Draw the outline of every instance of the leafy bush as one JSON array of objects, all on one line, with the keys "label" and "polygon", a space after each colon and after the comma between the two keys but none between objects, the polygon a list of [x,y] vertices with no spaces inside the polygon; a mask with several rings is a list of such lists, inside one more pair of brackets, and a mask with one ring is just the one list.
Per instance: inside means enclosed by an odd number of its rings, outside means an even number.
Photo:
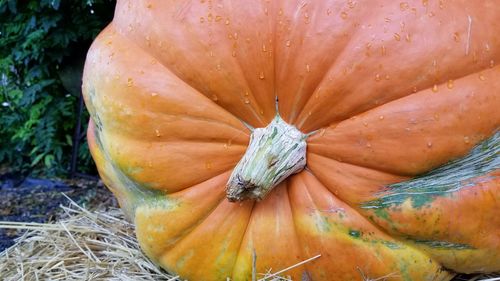
[{"label": "leafy bush", "polygon": [[[17,171],[46,176],[62,175],[68,171],[76,119],[78,100],[80,94],[81,74],[86,52],[92,40],[112,18],[114,3],[109,0],[32,0],[26,1],[0,0],[0,163]],[[81,172],[95,173],[86,143],[82,143],[79,152],[79,160],[78,167]],[[89,116],[83,116],[84,124]]]}]

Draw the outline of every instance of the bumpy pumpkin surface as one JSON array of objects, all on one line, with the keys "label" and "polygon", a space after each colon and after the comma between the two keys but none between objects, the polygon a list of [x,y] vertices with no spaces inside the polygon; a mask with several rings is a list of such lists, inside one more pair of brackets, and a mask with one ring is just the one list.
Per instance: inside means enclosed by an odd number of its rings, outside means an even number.
[{"label": "bumpy pumpkin surface", "polygon": [[[82,87],[91,118],[88,134],[90,148],[104,183],[112,190],[137,229],[137,236],[145,253],[165,269],[189,280],[251,280],[253,259],[256,273],[274,272],[320,254],[316,259],[281,274],[297,280],[357,280],[390,276],[392,280],[449,280],[453,276],[447,269],[457,272],[488,272],[500,270],[500,132],[500,64],[500,6],[497,1],[361,1],[276,1],[132,1],[118,0],[114,20],[96,39],[88,54]],[[306,168],[283,181],[261,200],[227,201],[226,188],[231,172],[246,151],[253,128],[266,127],[278,114],[283,120],[307,135]]]}]

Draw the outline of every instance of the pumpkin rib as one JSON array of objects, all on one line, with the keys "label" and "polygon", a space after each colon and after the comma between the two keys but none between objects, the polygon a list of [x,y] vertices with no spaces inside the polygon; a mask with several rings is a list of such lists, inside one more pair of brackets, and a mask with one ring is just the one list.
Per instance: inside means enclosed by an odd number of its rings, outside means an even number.
[{"label": "pumpkin rib", "polygon": [[[355,209],[358,203],[375,199],[375,193],[385,190],[387,185],[403,181],[410,179],[408,178],[367,167],[359,166],[354,164],[343,162],[317,154],[311,153],[307,154],[309,171],[313,175],[335,196]],[[351,184],[346,188],[343,184]],[[332,168],[337,170],[332,172]],[[362,186],[363,190],[359,187]],[[329,161],[328,163],[324,161]],[[359,179],[359,181],[354,180]]]},{"label": "pumpkin rib", "polygon": [[[294,113],[290,118],[290,120],[286,120],[291,124],[294,124],[297,128],[301,128],[302,124],[295,124],[297,118],[301,115],[305,107],[309,102],[312,97],[313,97],[317,90],[321,85],[322,81],[326,80],[327,79],[327,75],[330,69],[334,67],[337,62],[338,64],[338,58],[340,58],[341,54],[347,50],[347,46],[349,45],[349,42],[346,42],[341,49],[341,51],[332,60],[329,67],[325,68],[325,70],[319,83],[316,84],[313,91],[310,92],[309,97],[307,97],[305,101],[302,105],[303,106],[297,106],[297,110]],[[297,95],[294,95],[295,99],[295,100],[294,104],[298,104],[297,99],[301,98]],[[316,131],[314,129],[309,132],[314,131]],[[302,132],[305,133],[310,133],[308,132]]]},{"label": "pumpkin rib", "polygon": [[[390,236],[384,230],[373,224],[363,215],[340,200],[318,181],[314,175],[303,172],[293,177],[294,185],[291,189],[301,189],[300,195],[294,190],[292,197],[292,206],[299,209],[293,211],[301,214],[301,218],[294,217],[303,225],[297,227],[297,233],[301,242],[307,241],[307,245],[302,247],[306,250],[305,256],[316,256],[315,249],[320,251],[321,257],[305,265],[313,280],[325,280],[332,281],[355,280],[361,277],[359,269],[373,278],[384,276],[393,272],[399,272],[401,280],[427,280],[431,277],[438,277],[447,280],[452,277],[447,271],[441,271],[441,266],[425,253],[398,239]],[[320,268],[327,268],[326,273],[335,268],[336,276],[322,276]],[[317,200],[322,200],[323,207],[319,206]],[[315,195],[310,190],[314,188]],[[295,199],[303,202],[293,202]],[[342,262],[342,267],[337,265]],[[351,252],[343,249],[351,249]]]},{"label": "pumpkin rib", "polygon": [[350,165],[375,171],[382,173],[388,174],[397,177],[407,177],[406,175],[393,173],[394,172],[386,170],[375,168],[376,167],[371,167],[367,165],[363,165],[353,162],[346,161],[343,159],[340,160],[333,157],[334,156],[319,154],[321,153],[309,152],[307,153],[309,154],[313,154],[320,157],[327,158],[331,160]]},{"label": "pumpkin rib", "polygon": [[[217,104],[229,109],[236,116],[255,127],[265,126],[272,117],[271,110],[274,114],[274,98],[262,93],[263,89],[258,87],[250,89],[255,99],[248,103],[244,102],[246,98],[243,94],[247,89],[242,87],[242,83],[252,86],[255,82],[249,83],[249,72],[242,72],[234,82],[231,87],[240,87],[237,91],[229,88],[227,83],[235,73],[226,71],[225,65],[233,72],[234,62],[239,56],[231,57],[230,43],[226,43],[225,36],[221,38],[212,35],[218,33],[224,34],[228,32],[215,24],[204,26],[199,22],[198,14],[204,18],[205,14],[201,13],[204,8],[202,4],[184,3],[175,8],[168,4],[158,3],[150,9],[138,2],[136,3],[118,3],[114,20],[121,28],[123,34],[127,34],[128,38],[157,54],[157,58],[161,57],[162,63],[170,65],[169,61],[175,61],[177,69],[172,69],[176,76],[180,77],[208,98],[213,94],[219,97]],[[155,25],[150,17],[142,18],[140,23],[133,21],[129,16],[136,13],[140,14],[145,11],[151,16],[162,17],[164,25],[170,26],[170,28],[159,27]],[[192,61],[197,61],[198,64],[203,65],[203,69],[191,69]],[[247,26],[238,27],[239,36],[245,38],[243,32]],[[217,89],[213,92],[202,88],[210,88],[210,81],[214,81],[212,85]],[[219,80],[215,82],[213,74],[209,80],[206,73],[215,74]],[[150,44],[156,39],[163,44],[167,40],[166,44],[160,45]],[[233,18],[227,28],[232,28],[237,19]],[[199,26],[203,26],[201,30],[208,29],[208,38],[206,32],[200,32]],[[149,41],[144,41],[144,34],[148,34]],[[237,49],[246,50],[242,43]],[[258,5],[248,6],[249,10],[256,10],[251,7]],[[161,15],[156,12],[163,8]],[[189,48],[176,48],[181,45]],[[259,78],[257,72],[253,78]],[[254,106],[259,104],[261,109]],[[216,69],[215,62],[219,62]],[[235,98],[235,91],[239,98]],[[250,114],[254,119],[248,118]],[[216,39],[218,44],[213,44]],[[233,96],[228,98],[228,93]],[[225,27],[223,21],[221,27]],[[210,49],[210,58],[208,56]]]},{"label": "pumpkin rib", "polygon": [[239,245],[237,248],[238,249],[236,252],[236,258],[235,258],[232,266],[230,266],[230,268],[229,272],[231,272],[230,276],[234,278],[234,273],[236,264],[237,264],[241,249],[250,224],[250,222],[254,213],[253,211],[255,208],[256,204],[258,204],[257,202],[253,202],[250,213],[250,215],[246,224],[246,227],[240,240]]},{"label": "pumpkin rib", "polygon": [[[246,86],[250,89],[251,89],[250,84],[247,77],[243,74],[243,68],[240,62],[237,58],[235,61],[238,69],[239,69],[241,73],[244,78],[243,80]],[[262,115],[257,113],[253,107],[251,108],[254,109],[254,115],[258,117],[257,119],[261,121],[260,126],[264,127],[270,122],[269,120],[265,120],[263,116]],[[254,91],[250,91],[246,92],[254,99],[252,100],[258,101],[253,92]],[[238,116],[234,115],[236,117],[243,123],[244,123],[248,122],[242,118]],[[240,98],[244,99],[246,98],[240,94]]]},{"label": "pumpkin rib", "polygon": [[133,181],[140,185],[144,185],[153,190],[161,190],[167,194],[181,190],[207,180],[227,171],[233,169],[245,151],[245,146],[224,146],[217,143],[203,143],[203,145],[193,146],[189,143],[149,143],[149,147],[129,138],[117,136],[112,136],[109,141],[105,141],[105,146],[110,156],[119,168]]},{"label": "pumpkin rib", "polygon": [[206,220],[217,208],[223,202],[225,197],[224,198],[224,195],[220,197],[219,203],[217,203],[214,207],[209,210],[208,209],[206,213],[207,214],[202,217],[194,224],[184,231],[181,235],[176,237],[176,242],[161,255],[158,258],[158,260],[161,260],[170,251],[174,248],[184,239],[189,235],[195,231],[202,223],[206,221]]},{"label": "pumpkin rib", "polygon": [[[228,177],[231,171],[227,171],[208,180],[172,194],[163,194],[155,198],[149,198],[138,203],[132,218],[137,227],[137,234],[141,243],[141,247],[145,249],[147,253],[157,260],[162,257],[158,253],[164,253],[170,249],[179,241],[190,233],[208,217],[221,203],[224,199],[224,183]],[[170,220],[164,220],[165,216],[170,216]],[[183,210],[189,207],[189,211]],[[167,232],[173,229],[173,233]],[[152,240],[146,239],[151,236]]]},{"label": "pumpkin rib", "polygon": [[[248,135],[246,127],[241,124],[241,121],[235,118],[233,114],[220,106],[217,105],[213,107],[220,109],[223,114],[220,113],[218,114],[221,120],[225,113],[229,117],[234,118],[233,120],[229,119],[228,122],[222,122],[220,120],[204,117],[195,116],[183,113],[184,114],[179,114],[167,113],[163,111],[157,111],[153,113],[164,116],[172,116],[178,118],[180,117],[184,119],[196,121],[202,121],[211,123],[218,124],[229,127],[242,132]],[[99,51],[102,51],[104,47],[104,52],[108,52],[115,57],[120,58],[121,52],[120,54],[121,49],[113,53],[111,48],[103,44],[104,45],[98,46],[94,46],[94,48],[99,48]],[[202,94],[198,92],[189,85],[183,81],[179,79],[180,83],[188,89],[191,89],[194,95],[198,95],[211,104],[213,104],[213,101],[207,98]],[[104,31],[99,35],[102,37],[114,32],[114,28],[112,25]],[[86,100],[88,105],[91,105],[94,98],[92,98],[92,93],[89,94]],[[114,40],[125,45],[125,43],[119,41],[120,39],[126,40],[130,40],[120,34],[119,33],[120,38],[117,38]],[[88,81],[84,80],[84,90],[87,92],[91,92],[91,89],[87,89]],[[167,68],[160,64],[162,68],[166,70],[168,73],[174,75]],[[134,100],[128,99],[122,100],[126,103],[130,103]],[[145,52],[141,49],[138,49],[145,55],[151,55]],[[124,132],[123,128],[119,127],[120,132]],[[152,138],[157,139],[153,132],[152,134]],[[240,126],[236,128],[235,124],[240,124]],[[100,76],[94,79],[102,79]],[[154,98],[158,98],[161,99],[161,95]],[[114,123],[109,122],[108,126]],[[135,129],[132,131],[136,132],[138,130]],[[144,134],[140,134],[140,136],[144,136]],[[124,68],[128,71],[130,69]],[[138,46],[136,44],[132,46]],[[177,79],[176,75],[174,79]],[[138,112],[138,109],[134,110]]]},{"label": "pumpkin rib", "polygon": [[[308,152],[334,158],[340,158],[344,162],[405,176],[415,176],[444,164],[452,159],[464,156],[473,146],[494,133],[500,124],[500,113],[496,108],[498,97],[489,89],[500,85],[500,66],[483,71],[480,75],[472,74],[456,81],[456,87],[437,94],[429,90],[397,100],[340,123],[335,126],[310,137],[308,141]],[[381,133],[385,138],[378,138]]]},{"label": "pumpkin rib", "polygon": [[[304,173],[309,171],[307,170],[303,170],[303,171],[296,175],[291,175],[293,176],[285,181],[287,186],[286,185],[287,195],[288,199],[291,210],[292,223],[294,231],[296,235],[297,239],[296,239],[299,246],[300,246],[299,251],[302,260],[304,260],[312,257],[313,256],[310,257],[306,256],[304,249],[305,249],[304,244],[301,240],[298,233],[298,228],[295,216],[295,212],[293,211],[293,207],[294,205],[292,201],[292,197],[290,193],[291,191],[291,178],[297,176],[301,173]],[[310,267],[306,264],[304,265],[305,271],[306,273],[301,276],[301,280],[308,280],[310,279],[309,272],[308,267]],[[309,279],[304,278],[308,276]],[[306,190],[307,194],[308,192],[310,191]],[[309,193],[308,195],[310,197]]]},{"label": "pumpkin rib", "polygon": [[[340,51],[334,57],[329,64],[329,66],[325,68],[319,82],[314,87],[313,91],[311,91],[309,95],[305,100],[306,101],[301,103],[297,102],[302,98],[298,95],[294,95],[294,100],[293,102],[295,111],[291,112],[286,121],[291,124],[296,125],[297,128],[300,128],[302,126],[299,124],[295,124],[297,120],[296,120],[301,114],[305,107],[321,85],[322,81],[327,80],[327,75],[330,69],[334,67],[337,62],[338,64],[338,59],[341,57],[342,53],[346,51],[349,44],[348,39],[340,48]],[[307,131],[302,133],[308,133]],[[276,55],[275,58],[276,61]],[[315,130],[310,130],[313,131]]]},{"label": "pumpkin rib", "polygon": [[[352,212],[356,215],[362,217],[366,220],[369,221],[369,220],[366,215],[362,211],[361,205],[357,203],[353,203],[349,201],[345,200],[343,200],[336,194],[331,190],[315,175],[313,171],[309,169],[303,172],[308,173],[320,184],[321,184],[322,188],[329,192],[331,196],[335,198],[343,203],[349,207],[351,211]],[[391,236],[389,232],[381,226],[377,224],[371,224],[371,226],[378,230],[381,233],[399,242],[400,243],[404,244],[404,241],[399,237],[395,237]],[[312,198],[310,195],[308,197]],[[407,246],[409,245],[404,245]]]},{"label": "pumpkin rib", "polygon": [[[175,245],[162,255],[159,262],[172,272],[179,274],[190,280],[223,280],[230,276],[233,269],[232,267],[237,258],[235,253],[241,245],[255,202],[247,201],[239,205],[222,200],[219,204],[207,217],[180,240],[175,241]],[[220,264],[220,255],[225,256],[224,260],[232,259],[233,261],[222,266],[220,271],[216,269]],[[202,263],[209,267],[215,267],[208,275],[204,270]],[[239,228],[236,234],[234,232],[235,224],[239,224]],[[187,263],[192,266],[179,266],[179,263]],[[228,249],[226,244],[232,244],[231,249]],[[225,214],[224,218],[221,218],[221,212]],[[218,221],[221,225],[217,225],[213,222]],[[192,247],[193,244],[198,244],[198,247]],[[169,265],[176,268],[167,267]],[[229,226],[228,223],[234,223]]]},{"label": "pumpkin rib", "polygon": [[[240,116],[236,115],[235,113],[230,111],[226,108],[220,104],[214,101],[209,95],[204,93],[201,89],[195,87],[182,77],[170,68],[164,61],[153,54],[149,52],[145,49],[139,44],[130,38],[125,34],[121,33],[118,31],[116,32],[119,34],[130,43],[134,45],[145,53],[152,57],[160,63],[166,69],[173,74],[179,79],[198,93],[206,97],[211,100],[211,102],[215,104],[222,109],[240,120],[240,121],[245,119]],[[252,105],[252,111],[255,117],[260,120],[262,125],[266,124],[266,122],[260,114],[259,115]],[[244,81],[248,84],[246,80]]]},{"label": "pumpkin rib", "polygon": [[369,11],[358,9],[350,10],[347,3],[339,1],[320,1],[304,3],[299,1],[281,1],[279,9],[274,11],[277,38],[275,38],[277,55],[275,59],[277,77],[276,90],[281,103],[281,114],[287,123],[294,124],[299,113],[315,89],[339,56],[343,52],[349,41],[349,35],[355,32],[355,27],[340,17],[340,11],[347,9],[357,16],[363,17]]},{"label": "pumpkin rib", "polygon": [[[444,77],[436,82],[437,83],[432,83],[431,81],[419,91],[410,93],[407,95],[399,95],[394,99],[385,101],[384,103],[378,104],[359,112],[354,112],[350,115],[343,117],[343,119],[333,120],[327,125],[318,128],[314,128],[308,131],[302,131],[305,133],[309,133],[323,129],[327,128],[333,124],[338,124],[342,122],[351,118],[365,114],[379,107],[392,102],[400,100],[412,95],[417,95],[423,92],[427,92],[431,90],[435,89],[435,87],[442,88],[448,87],[450,80],[455,82],[472,75],[481,73],[487,70],[491,69],[491,66],[483,66],[485,67],[475,70],[475,69],[470,72],[454,77]],[[307,116],[301,123],[296,124],[297,128],[301,128],[307,120]],[[299,115],[301,114],[305,107],[304,105]],[[310,97],[314,96],[313,92]]]},{"label": "pumpkin rib", "polygon": [[[420,93],[432,90],[437,86],[439,88],[443,88],[448,87],[449,80],[455,82],[461,80],[459,79],[465,78],[474,74],[478,74],[487,70],[491,69],[491,66],[483,66],[485,67],[454,77],[446,77],[439,80],[435,83],[429,83],[423,88],[417,92],[412,93],[407,95],[403,95],[396,98],[392,100],[389,100],[384,103],[376,105],[373,107],[360,112],[354,113],[352,115],[346,116],[340,120],[335,120],[330,124],[325,126],[325,127],[312,130],[313,132],[328,127],[332,124],[338,124],[342,122],[351,118],[365,114],[379,107],[389,103],[403,99],[412,95],[417,95]],[[298,127],[301,127],[302,124],[297,124]]]}]

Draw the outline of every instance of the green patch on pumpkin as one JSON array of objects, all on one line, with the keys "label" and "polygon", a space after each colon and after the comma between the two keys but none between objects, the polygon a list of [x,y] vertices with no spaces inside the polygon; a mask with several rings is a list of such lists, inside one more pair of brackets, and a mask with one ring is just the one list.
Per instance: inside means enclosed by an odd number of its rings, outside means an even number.
[{"label": "green patch on pumpkin", "polygon": [[360,232],[362,231],[350,229],[348,233],[350,236],[356,238],[360,238],[362,233]]},{"label": "green patch on pumpkin", "polygon": [[474,249],[476,248],[472,246],[467,244],[460,243],[456,243],[445,241],[436,241],[432,240],[416,239],[418,240],[413,240],[415,243],[431,247],[431,248],[440,249],[451,250],[455,249],[456,250],[461,250]]},{"label": "green patch on pumpkin", "polygon": [[[447,196],[449,197],[462,189],[472,187],[476,184],[473,179],[487,174],[500,168],[500,130],[490,138],[473,148],[469,154],[459,159],[454,160],[436,169],[410,180],[403,182],[389,185],[387,190],[380,193],[378,199],[362,203],[361,208],[366,209],[381,209],[398,206],[404,203],[405,201],[410,200],[413,208],[418,209],[427,206],[438,197]],[[387,220],[385,213],[375,211],[376,215]]]}]

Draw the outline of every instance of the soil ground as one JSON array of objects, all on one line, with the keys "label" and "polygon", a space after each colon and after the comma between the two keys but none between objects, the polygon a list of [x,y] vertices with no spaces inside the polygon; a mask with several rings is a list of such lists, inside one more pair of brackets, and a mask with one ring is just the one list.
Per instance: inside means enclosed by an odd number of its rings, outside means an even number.
[{"label": "soil ground", "polygon": [[[7,173],[0,176],[0,221],[33,222],[42,222],[56,221],[61,210],[59,205],[68,205],[69,201],[64,195],[69,197],[80,205],[90,209],[102,204],[110,206],[116,206],[117,204],[112,194],[97,180],[80,179],[66,180],[48,179],[22,178],[17,175]],[[20,234],[17,230],[5,229],[0,229],[0,252],[14,243],[14,239]]]}]

